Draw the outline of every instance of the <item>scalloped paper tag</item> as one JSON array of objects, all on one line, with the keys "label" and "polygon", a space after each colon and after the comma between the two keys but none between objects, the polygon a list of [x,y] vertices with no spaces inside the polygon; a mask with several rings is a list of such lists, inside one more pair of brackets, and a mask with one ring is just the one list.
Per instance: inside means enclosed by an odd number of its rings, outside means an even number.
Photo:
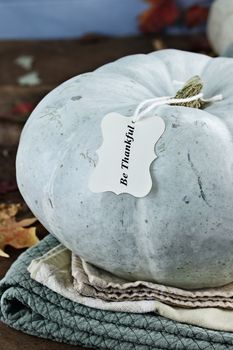
[{"label": "scalloped paper tag", "polygon": [[101,126],[102,130],[103,142],[100,148],[96,151],[99,158],[96,166],[89,180],[89,189],[96,193],[110,191],[116,194],[127,193],[137,197],[144,197],[149,193],[152,187],[152,181],[150,173],[150,166],[153,160],[157,157],[154,151],[155,145],[165,130],[165,124],[162,118],[158,116],[148,117],[142,119],[136,122],[133,121],[133,117],[127,117],[114,112],[108,114],[103,118]]}]

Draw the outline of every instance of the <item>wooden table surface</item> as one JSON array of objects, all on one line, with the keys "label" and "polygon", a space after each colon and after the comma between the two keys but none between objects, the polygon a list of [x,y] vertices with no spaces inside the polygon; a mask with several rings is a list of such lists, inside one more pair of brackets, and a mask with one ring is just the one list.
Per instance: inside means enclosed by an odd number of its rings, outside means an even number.
[{"label": "wooden table surface", "polygon": [[[29,115],[29,111],[53,88],[65,80],[78,74],[90,71],[104,64],[126,55],[140,53],[147,53],[154,50],[151,37],[112,38],[89,35],[79,40],[51,41],[0,41],[0,48],[0,203],[23,203],[23,200],[17,189],[15,175],[15,157],[20,134],[23,126]],[[34,337],[12,329],[0,323],[0,350],[65,350],[72,349],[75,347]],[[172,38],[157,39],[157,45],[195,51],[208,51],[208,45],[205,38],[195,37],[191,39],[186,37]],[[7,248],[10,258],[0,258],[0,279],[2,278],[12,263],[22,251]],[[32,86],[23,86],[19,82],[19,78],[30,72],[36,72],[40,80],[39,84]],[[16,63],[16,59],[24,55],[33,57],[33,63],[31,68],[27,70]],[[44,228],[38,223],[38,235],[41,239],[47,234]],[[24,213],[30,212],[24,203]],[[81,350],[81,346],[75,348]],[[26,110],[22,109],[26,106]]]}]

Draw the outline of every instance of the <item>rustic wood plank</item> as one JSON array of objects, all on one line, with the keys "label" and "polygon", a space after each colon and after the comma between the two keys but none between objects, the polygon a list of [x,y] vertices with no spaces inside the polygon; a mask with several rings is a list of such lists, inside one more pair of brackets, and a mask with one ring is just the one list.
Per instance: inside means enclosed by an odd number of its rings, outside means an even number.
[{"label": "rustic wood plank", "polygon": [[[7,139],[9,144],[17,144],[22,126],[28,117],[31,111],[37,104],[49,91],[62,82],[76,75],[93,70],[102,65],[117,59],[123,56],[138,53],[147,53],[155,50],[154,40],[152,36],[123,38],[110,38],[95,36],[90,36],[84,39],[79,40],[31,41],[4,41],[0,42],[0,144],[5,144]],[[206,38],[198,36],[191,37],[183,36],[181,37],[170,37],[158,38],[157,41],[162,43],[162,47],[171,47],[186,50],[208,52],[208,45]],[[32,70],[37,73],[41,81],[37,86],[24,86],[20,85],[18,79]],[[23,55],[30,55],[34,60],[31,69],[28,71],[16,64],[16,59]],[[17,106],[25,103],[30,104],[32,108],[26,113],[17,113]]]},{"label": "rustic wood plank", "polygon": [[91,71],[104,64],[126,55],[137,53],[146,53],[153,50],[151,38],[136,37],[134,38],[109,38],[96,37],[96,39],[78,40],[32,41],[9,41],[1,42],[0,47],[0,55],[1,59],[0,72],[0,85],[18,85],[17,79],[22,75],[26,73],[25,69],[18,66],[15,61],[20,55],[28,55],[34,58],[32,69],[37,71],[43,84],[54,86],[71,77],[84,72]]}]

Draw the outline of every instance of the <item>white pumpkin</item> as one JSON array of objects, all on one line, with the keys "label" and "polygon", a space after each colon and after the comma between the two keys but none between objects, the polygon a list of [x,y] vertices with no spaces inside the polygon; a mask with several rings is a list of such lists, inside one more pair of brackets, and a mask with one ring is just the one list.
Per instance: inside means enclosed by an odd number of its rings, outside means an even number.
[{"label": "white pumpkin", "polygon": [[[204,55],[172,50],[165,50],[146,55],[140,54],[126,57],[104,66],[91,73],[83,74],[67,81],[48,94],[39,104],[29,118],[22,133],[17,156],[17,178],[19,188],[26,202],[44,226],[66,246],[89,262],[129,280],[148,280],[185,288],[193,288],[217,286],[233,281],[233,89],[233,60],[226,58],[211,58]],[[93,193],[88,189],[88,182],[98,159],[96,151],[102,143],[101,120],[108,112],[118,112],[130,117],[138,104],[146,99],[161,96],[175,95],[178,86],[173,81],[186,81],[194,75],[200,75],[204,82],[204,97],[222,94],[224,100],[211,104],[203,110],[176,106],[161,106],[151,113],[151,117],[158,115],[165,121],[166,130],[154,148],[158,157],[152,164],[150,169],[153,183],[152,191],[145,198],[137,198],[128,194],[117,195],[111,192]]]},{"label": "white pumpkin", "polygon": [[[219,54],[223,55],[227,54],[228,56],[229,48],[233,46],[233,0],[215,0],[211,7],[208,19],[207,26],[207,32],[209,40],[214,50]],[[231,56],[233,56],[233,51],[231,48]]]}]

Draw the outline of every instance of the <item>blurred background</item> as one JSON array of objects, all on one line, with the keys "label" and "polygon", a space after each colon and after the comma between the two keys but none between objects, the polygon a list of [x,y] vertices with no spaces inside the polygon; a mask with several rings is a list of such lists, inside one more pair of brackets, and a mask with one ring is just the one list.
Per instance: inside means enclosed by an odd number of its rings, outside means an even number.
[{"label": "blurred background", "polygon": [[[108,35],[130,35],[140,33],[141,28],[144,32],[153,31],[159,31],[164,28],[167,33],[195,32],[202,31],[205,27],[204,23],[206,19],[211,0],[179,0],[173,1],[167,0],[163,1],[123,0],[118,1],[114,0],[24,0],[19,1],[15,0],[0,0],[0,38],[5,39],[22,39],[75,38],[90,33],[98,33]],[[140,23],[138,23],[138,17],[146,10],[146,14],[142,15]],[[147,12],[148,8],[152,10]]]}]

